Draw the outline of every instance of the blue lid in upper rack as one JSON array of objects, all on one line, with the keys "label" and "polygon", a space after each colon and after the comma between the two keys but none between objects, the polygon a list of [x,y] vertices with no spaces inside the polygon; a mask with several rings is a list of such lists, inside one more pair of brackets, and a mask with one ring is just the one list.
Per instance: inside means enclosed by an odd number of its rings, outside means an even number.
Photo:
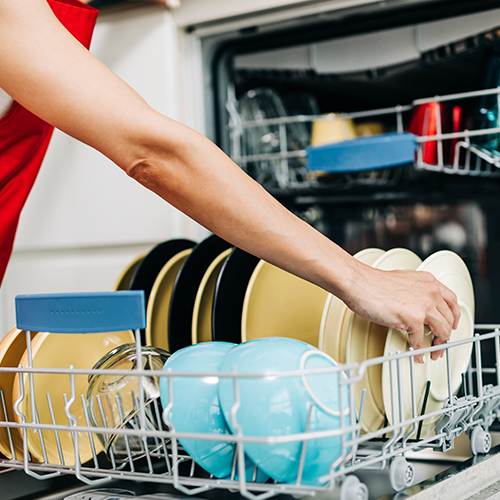
[{"label": "blue lid in upper rack", "polygon": [[316,146],[306,147],[307,159],[307,168],[311,171],[319,171],[335,173],[343,173],[387,168],[415,162],[415,152],[417,147],[416,136],[410,133],[399,133],[383,134]]},{"label": "blue lid in upper rack", "polygon": [[145,306],[144,291],[134,291],[46,294],[18,295],[15,299],[17,328],[24,330],[57,333],[91,333],[141,329],[145,328]]}]

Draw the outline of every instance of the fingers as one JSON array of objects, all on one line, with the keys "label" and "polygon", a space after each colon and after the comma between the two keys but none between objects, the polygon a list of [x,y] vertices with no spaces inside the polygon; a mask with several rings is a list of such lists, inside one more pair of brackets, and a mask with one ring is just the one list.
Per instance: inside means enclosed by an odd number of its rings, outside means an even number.
[{"label": "fingers", "polygon": [[[428,326],[434,337],[432,345],[444,345],[451,337],[452,329],[457,328],[460,317],[460,310],[455,293],[441,283],[433,276],[426,273],[421,273],[425,279],[429,280],[427,292],[427,301],[422,298],[422,303],[425,317],[424,322]],[[424,339],[420,326],[413,327],[411,338],[409,335],[409,345],[415,349],[422,348]],[[436,360],[444,354],[444,350],[431,352],[431,359]],[[417,361],[422,362],[423,355],[416,356]]]},{"label": "fingers", "polygon": [[[450,339],[452,330],[458,326],[460,315],[460,309],[458,305],[456,295],[449,289],[441,283],[432,275],[428,273],[419,273],[424,282],[423,294],[420,298],[420,310],[415,315],[408,329],[408,338],[409,346],[416,350],[422,348],[424,343],[424,325],[427,325],[434,336],[432,345],[443,345]],[[431,352],[431,359],[436,360],[444,354],[444,350]],[[418,355],[415,359],[419,362],[423,362],[423,355]]]}]

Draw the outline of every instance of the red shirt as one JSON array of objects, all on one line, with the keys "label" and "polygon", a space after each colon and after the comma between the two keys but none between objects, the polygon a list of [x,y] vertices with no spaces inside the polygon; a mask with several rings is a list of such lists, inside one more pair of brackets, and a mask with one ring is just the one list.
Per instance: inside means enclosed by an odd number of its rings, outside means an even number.
[{"label": "red shirt", "polygon": [[[54,128],[15,102],[7,114],[0,121],[0,284],[1,284],[12,250],[21,211],[34,183],[48,146]],[[88,49],[97,18],[98,11],[94,8],[75,0],[47,0],[56,16],[74,37]]]}]

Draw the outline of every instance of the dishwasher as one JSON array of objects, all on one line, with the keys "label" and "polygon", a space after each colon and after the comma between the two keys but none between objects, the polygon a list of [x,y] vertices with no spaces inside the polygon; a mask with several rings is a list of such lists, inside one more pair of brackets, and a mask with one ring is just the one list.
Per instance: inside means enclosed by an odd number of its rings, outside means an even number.
[{"label": "dishwasher", "polygon": [[[147,499],[188,498],[271,498],[332,498],[349,499],[388,498],[435,498],[493,498],[498,491],[499,447],[493,448],[490,428],[500,413],[500,329],[498,325],[475,325],[475,336],[446,343],[441,366],[446,375],[442,383],[434,377],[434,385],[422,375],[422,364],[415,362],[415,355],[432,353],[444,346],[430,346],[417,351],[402,350],[358,363],[337,364],[314,368],[306,367],[306,359],[316,351],[303,353],[295,370],[258,373],[180,371],[158,370],[157,366],[139,363],[126,369],[104,364],[91,369],[34,367],[31,340],[36,331],[51,331],[56,343],[59,332],[89,336],[129,328],[134,331],[136,359],[146,359],[149,347],[141,345],[141,330],[145,323],[143,291],[108,292],[29,295],[16,297],[17,325],[26,337],[26,355],[19,367],[1,367],[0,372],[17,376],[12,411],[6,411],[7,396],[1,391],[3,417],[0,427],[7,433],[11,457],[2,461],[3,498],[31,498],[81,500],[119,500],[137,497]],[[279,435],[249,435],[240,430],[238,409],[247,395],[239,388],[250,379],[258,383],[295,377],[312,397],[301,432]],[[171,415],[180,400],[174,396],[172,381],[181,377],[194,384],[196,379],[228,379],[231,396],[230,417],[239,432],[223,434],[177,431]],[[292,480],[280,482],[261,476],[255,465],[249,473],[246,469],[245,447],[259,446],[263,452],[297,443],[296,467]],[[234,444],[231,473],[223,478],[212,476],[201,469],[180,444],[183,440],[213,441]],[[370,430],[363,424],[366,388],[360,381],[378,367],[384,371],[388,384],[384,390],[392,405],[385,422]],[[325,404],[316,395],[312,377],[337,373],[338,411],[334,412],[335,425],[313,429],[315,407]],[[317,441],[331,440],[338,449],[334,460],[319,478],[307,476],[308,449]],[[465,437],[471,458],[463,463],[429,468],[412,459],[420,453],[452,453],[457,442]],[[169,400],[150,397],[153,377],[167,379],[164,387]],[[103,392],[95,396],[85,381],[97,376],[105,388],[119,387],[118,392]],[[492,351],[496,362],[494,368],[483,367],[481,351]],[[460,374],[455,366],[465,352],[468,369]],[[496,383],[485,385],[482,373],[492,375]],[[125,381],[132,382],[132,393],[122,391]],[[108,442],[103,454],[98,442]],[[50,391],[42,395],[35,393],[35,381],[39,391]],[[51,377],[48,384],[42,377]],[[88,386],[84,395],[80,389]]]},{"label": "dishwasher", "polygon": [[[0,369],[19,378],[21,395],[14,405],[16,420],[9,422],[4,393],[0,393],[3,417],[0,426],[10,437],[12,458],[1,461],[0,483],[4,500],[100,500],[188,498],[317,499],[497,498],[499,491],[500,450],[497,432],[500,413],[500,327],[498,323],[499,235],[500,156],[496,142],[499,132],[499,74],[493,69],[500,46],[499,2],[394,0],[338,9],[334,2],[310,2],[319,11],[302,17],[288,16],[286,8],[267,13],[273,19],[261,24],[258,15],[190,26],[185,30],[201,44],[208,136],[289,209],[352,253],[371,245],[386,249],[402,245],[424,255],[444,249],[456,251],[468,265],[475,285],[477,307],[473,338],[450,343],[445,347],[442,404],[428,407],[432,392],[416,375],[415,354],[431,354],[432,346],[420,352],[397,352],[356,363],[340,364],[331,371],[339,374],[339,390],[348,394],[336,429],[317,433],[305,428],[293,436],[218,435],[216,440],[235,444],[234,466],[229,477],[218,479],[201,470],[178,442],[183,439],[210,439],[205,435],[177,432],[166,415],[168,408],[154,407],[152,428],[145,423],[146,408],[139,396],[133,425],[125,428],[91,426],[84,395],[75,391],[74,378],[108,373],[104,370],[33,368],[29,355],[27,366]],[[250,443],[271,447],[279,443],[301,443],[296,481],[284,483],[247,479],[243,472],[245,449]],[[34,398],[25,413],[22,402],[34,393],[33,376],[46,374],[64,379],[71,389],[64,396],[64,421],[39,422]],[[387,373],[392,416],[379,428],[368,433],[362,426],[366,393],[358,390],[361,380],[376,368]],[[331,438],[339,440],[340,452],[319,486],[302,483],[308,441]],[[372,165],[370,149],[381,136],[394,140],[406,138],[412,159]],[[324,167],[316,155],[324,148],[331,157],[364,140],[367,150],[365,168]],[[15,433],[38,435],[42,460],[31,460],[26,448],[17,460],[11,437]],[[126,455],[120,461],[93,448],[98,434],[122,436]],[[278,95],[278,112],[245,115],[242,106],[262,95]],[[198,377],[194,374],[135,369],[121,374],[136,379],[141,394],[146,378]],[[52,317],[44,310],[33,324],[19,314],[17,327],[28,332],[55,331]],[[455,353],[466,348],[472,356],[457,385],[451,375]],[[51,309],[72,309],[81,296],[70,294],[51,298]],[[143,313],[136,314],[125,327],[135,330],[136,351],[140,357]],[[124,310],[108,296],[100,298],[106,318]],[[64,458],[58,435],[69,437],[73,446],[74,464]],[[233,372],[235,424],[239,401],[238,386],[245,377]],[[319,373],[302,368],[278,377],[309,377]],[[56,326],[63,331],[87,332],[78,322]],[[44,446],[44,433],[57,445],[50,460]],[[332,135],[326,144],[312,139],[322,128]],[[135,461],[128,450],[135,442],[144,453]],[[140,297],[117,293],[117,302],[140,301]],[[79,460],[82,442],[91,452],[84,464]],[[48,397],[49,414],[53,413],[50,401],[61,395],[54,384],[54,394]],[[74,418],[77,407],[83,420]],[[117,329],[110,319],[109,331]],[[43,302],[43,296],[28,299]]]}]

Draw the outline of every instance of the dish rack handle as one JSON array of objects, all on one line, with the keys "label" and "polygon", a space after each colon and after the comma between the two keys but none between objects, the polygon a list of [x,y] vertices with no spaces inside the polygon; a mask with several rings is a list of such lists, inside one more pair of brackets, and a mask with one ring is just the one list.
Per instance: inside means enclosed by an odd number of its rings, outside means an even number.
[{"label": "dish rack handle", "polygon": [[145,302],[144,291],[134,291],[99,292],[19,295],[15,297],[16,318],[17,328],[29,331],[59,333],[92,333],[144,329],[146,324],[145,315]]}]

